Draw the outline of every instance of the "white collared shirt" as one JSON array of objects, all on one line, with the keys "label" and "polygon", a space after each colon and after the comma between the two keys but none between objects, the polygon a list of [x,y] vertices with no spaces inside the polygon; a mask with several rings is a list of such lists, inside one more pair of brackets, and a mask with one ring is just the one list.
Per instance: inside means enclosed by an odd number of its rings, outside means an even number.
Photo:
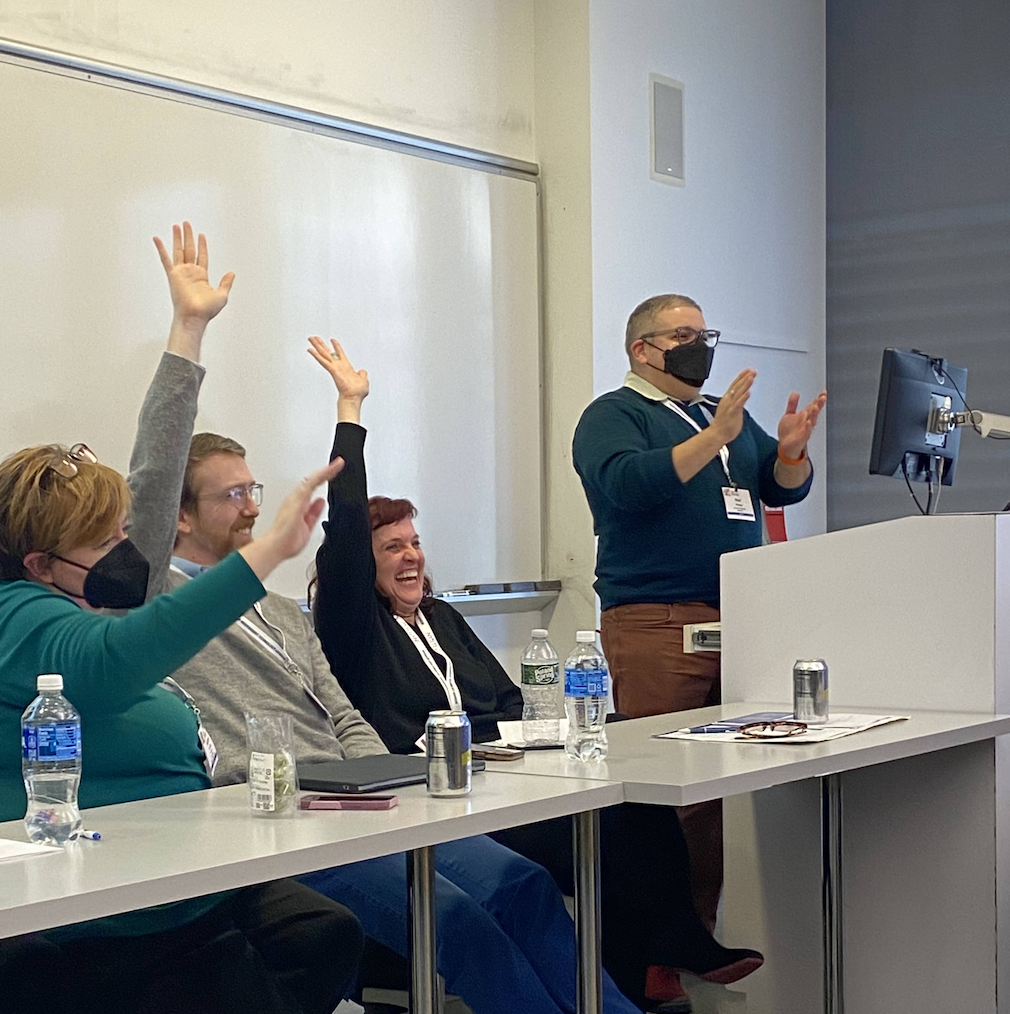
[{"label": "white collared shirt", "polygon": [[[626,375],[622,386],[629,388],[652,401],[664,402],[671,400],[676,400],[639,375],[629,370]],[[700,392],[691,399],[682,403],[689,406],[697,404],[706,403],[714,408],[716,404]]]}]

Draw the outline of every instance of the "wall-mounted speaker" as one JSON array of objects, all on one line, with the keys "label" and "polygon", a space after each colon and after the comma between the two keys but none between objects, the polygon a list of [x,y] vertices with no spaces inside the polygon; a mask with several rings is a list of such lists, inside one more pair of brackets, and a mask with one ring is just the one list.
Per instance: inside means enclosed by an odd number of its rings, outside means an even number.
[{"label": "wall-mounted speaker", "polygon": [[657,181],[677,186],[685,186],[684,147],[684,86],[682,82],[655,74],[649,74],[651,135],[650,154],[650,177]]}]

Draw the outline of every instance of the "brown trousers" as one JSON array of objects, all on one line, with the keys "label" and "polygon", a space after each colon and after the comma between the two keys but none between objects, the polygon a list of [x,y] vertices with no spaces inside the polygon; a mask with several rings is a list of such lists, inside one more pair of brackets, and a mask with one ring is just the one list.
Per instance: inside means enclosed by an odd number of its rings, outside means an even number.
[{"label": "brown trousers", "polygon": [[[699,708],[720,703],[720,657],[718,652],[683,653],[683,625],[719,621],[718,610],[705,604],[688,602],[673,604],[640,603],[617,606],[604,611],[601,616],[603,650],[612,676],[615,710],[634,718]],[[718,800],[677,808],[688,847],[695,907],[708,927],[714,928],[723,875],[722,803]]]}]

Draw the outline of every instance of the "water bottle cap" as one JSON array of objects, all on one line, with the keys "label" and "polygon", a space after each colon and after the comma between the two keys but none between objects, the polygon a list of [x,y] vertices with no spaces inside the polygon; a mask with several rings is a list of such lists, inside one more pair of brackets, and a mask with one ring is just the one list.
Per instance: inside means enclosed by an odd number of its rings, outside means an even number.
[{"label": "water bottle cap", "polygon": [[531,631],[531,637],[534,639],[545,639],[548,637],[549,631],[545,629],[537,628]]},{"label": "water bottle cap", "polygon": [[577,632],[576,637],[577,643],[595,643],[596,639],[596,634],[595,630],[583,630]]},{"label": "water bottle cap", "polygon": [[37,679],[37,689],[39,692],[50,691],[62,691],[64,686],[63,677],[61,674],[40,674]]}]

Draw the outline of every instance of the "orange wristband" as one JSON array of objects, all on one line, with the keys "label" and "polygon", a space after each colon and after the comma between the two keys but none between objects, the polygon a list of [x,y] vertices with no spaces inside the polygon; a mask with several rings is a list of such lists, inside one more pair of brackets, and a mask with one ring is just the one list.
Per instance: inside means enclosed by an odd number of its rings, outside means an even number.
[{"label": "orange wristband", "polygon": [[807,456],[805,448],[802,450],[801,455],[798,459],[792,459],[785,456],[779,447],[777,450],[777,458],[784,464],[790,466],[797,466],[801,464],[806,460]]}]

